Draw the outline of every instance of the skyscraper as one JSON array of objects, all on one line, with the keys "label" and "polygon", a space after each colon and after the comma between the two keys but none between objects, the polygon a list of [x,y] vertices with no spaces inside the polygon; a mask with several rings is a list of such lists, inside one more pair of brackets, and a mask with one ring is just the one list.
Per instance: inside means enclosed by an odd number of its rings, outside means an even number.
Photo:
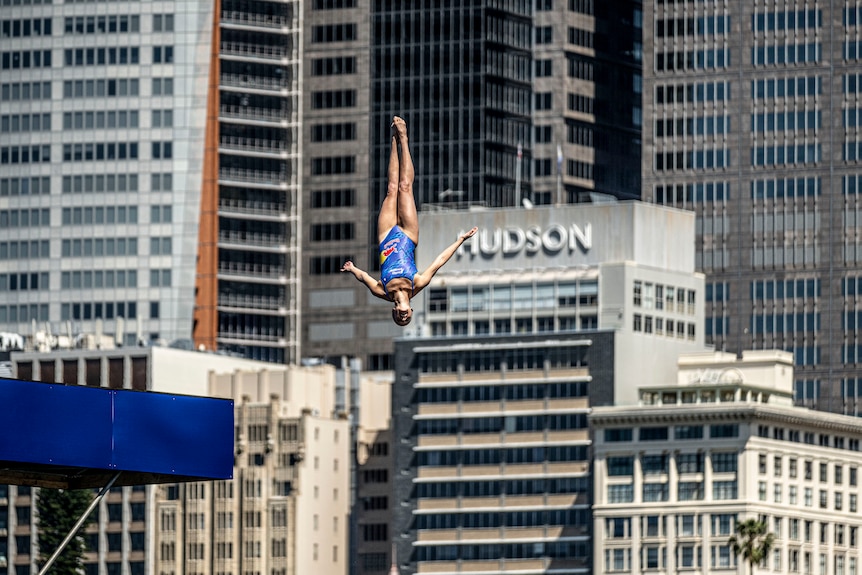
[{"label": "skyscraper", "polygon": [[96,332],[103,329],[124,343],[162,339],[194,341],[196,345],[226,349],[248,357],[281,362],[299,359],[299,146],[299,3],[266,2],[244,3],[226,0],[218,4],[203,2],[144,3],[134,2],[3,2],[0,8],[0,237],[0,330],[28,334],[48,322],[50,331]]},{"label": "skyscraper", "polygon": [[856,366],[860,358],[859,315],[860,240],[858,104],[860,71],[858,41],[859,7],[853,2],[768,3],[666,2],[646,3],[644,35],[644,117],[650,119],[644,133],[643,178],[645,200],[691,209],[698,213],[697,267],[707,275],[706,339],[720,350],[781,349],[793,352],[796,368],[796,401],[821,409],[856,414],[861,389]]},{"label": "skyscraper", "polygon": [[499,207],[592,201],[599,194],[622,198],[640,198],[640,28],[642,11],[639,1],[549,0],[538,1],[444,0],[322,0],[312,3],[305,15],[314,26],[308,50],[331,52],[324,62],[310,57],[313,72],[304,76],[313,102],[329,103],[324,112],[308,111],[307,122],[326,125],[305,127],[306,135],[326,129],[331,141],[344,132],[327,126],[345,121],[356,136],[305,150],[312,163],[325,161],[342,173],[312,174],[304,181],[315,189],[306,194],[308,243],[309,273],[303,281],[304,354],[311,355],[349,354],[364,358],[367,370],[392,368],[392,337],[405,333],[390,321],[387,304],[369,296],[365,287],[337,272],[346,258],[373,274],[377,271],[376,217],[385,193],[390,124],[393,114],[406,118],[416,171],[415,194],[420,210],[474,206]]}]

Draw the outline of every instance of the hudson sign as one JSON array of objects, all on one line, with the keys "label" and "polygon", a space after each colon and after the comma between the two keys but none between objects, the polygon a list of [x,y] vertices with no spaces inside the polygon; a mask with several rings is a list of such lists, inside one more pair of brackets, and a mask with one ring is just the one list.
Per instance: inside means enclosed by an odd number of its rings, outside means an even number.
[{"label": "hudson sign", "polygon": [[[539,252],[556,253],[563,251],[570,253],[578,249],[585,253],[592,249],[592,227],[589,222],[582,226],[571,224],[567,226],[559,224],[552,224],[542,227],[537,225],[524,228],[520,227],[510,227],[482,229],[460,247],[457,253],[458,259],[466,254],[473,256],[483,255],[490,256],[497,254],[514,255],[521,253],[534,254]],[[459,234],[464,233],[463,229]]]}]

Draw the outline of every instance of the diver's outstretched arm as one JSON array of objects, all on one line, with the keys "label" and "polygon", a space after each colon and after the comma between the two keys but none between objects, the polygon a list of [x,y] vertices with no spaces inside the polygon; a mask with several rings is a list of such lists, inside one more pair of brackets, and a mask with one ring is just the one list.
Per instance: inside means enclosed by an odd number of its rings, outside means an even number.
[{"label": "diver's outstretched arm", "polygon": [[340,271],[352,273],[357,280],[366,285],[366,286],[373,295],[379,298],[388,300],[381,282],[375,279],[366,272],[355,266],[352,261],[347,261],[342,267]]},{"label": "diver's outstretched arm", "polygon": [[474,227],[463,234],[454,242],[440,253],[426,270],[421,273],[417,273],[414,277],[414,295],[429,284],[432,278],[443,265],[445,265],[463,243],[477,232],[478,228]]}]

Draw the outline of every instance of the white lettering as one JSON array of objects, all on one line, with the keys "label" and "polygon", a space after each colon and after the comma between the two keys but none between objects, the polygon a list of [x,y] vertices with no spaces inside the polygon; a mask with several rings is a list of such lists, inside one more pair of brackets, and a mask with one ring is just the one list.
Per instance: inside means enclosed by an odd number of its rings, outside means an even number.
[{"label": "white lettering", "polygon": [[509,254],[516,253],[522,249],[526,242],[526,235],[524,231],[519,228],[506,228],[503,239],[503,246],[502,250],[504,254]]},{"label": "white lettering", "polygon": [[[568,228],[560,224],[552,224],[543,230],[540,226],[531,226],[525,230],[517,227],[486,229],[480,230],[478,234],[466,241],[456,253],[459,258],[468,253],[473,257],[480,255],[493,255],[499,253],[510,255],[525,251],[529,254],[533,254],[543,250],[550,252],[558,252],[566,248],[571,252],[579,248],[588,252],[592,247],[592,225],[588,223],[581,227],[573,223]],[[464,234],[463,229],[458,235]]]},{"label": "white lettering", "polygon": [[567,236],[565,228],[558,224],[554,224],[547,229],[542,235],[542,242],[545,249],[555,252],[563,248],[567,243]]},{"label": "white lettering", "polygon": [[537,226],[533,226],[528,229],[526,233],[527,243],[527,253],[534,253],[538,252],[541,248],[541,229]]},{"label": "white lettering", "polygon": [[493,254],[498,252],[502,244],[502,230],[496,227],[490,235],[488,230],[484,230],[480,231],[480,249],[483,254]]}]

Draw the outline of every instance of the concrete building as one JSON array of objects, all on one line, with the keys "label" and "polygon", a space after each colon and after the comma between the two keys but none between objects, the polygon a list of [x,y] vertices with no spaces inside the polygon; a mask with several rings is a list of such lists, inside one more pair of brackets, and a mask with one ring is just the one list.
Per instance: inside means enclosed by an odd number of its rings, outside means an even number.
[{"label": "concrete building", "polygon": [[701,307],[702,277],[694,272],[689,239],[694,236],[694,215],[638,203],[623,204],[456,212],[423,216],[419,261],[427,261],[465,229],[477,224],[482,231],[438,273],[434,284],[415,300],[412,334],[396,341],[396,366],[393,390],[395,501],[393,537],[401,573],[496,573],[513,570],[523,573],[589,573],[592,567],[590,437],[586,416],[592,406],[637,401],[637,388],[626,383],[640,380],[645,373],[674,374],[672,362],[682,350],[703,351]]},{"label": "concrete building", "polygon": [[335,413],[335,378],[332,366],[241,373],[210,376],[210,395],[235,399],[237,428],[235,471],[233,480],[158,486],[154,488],[153,572],[210,574],[250,570],[285,575],[318,571],[347,574],[348,555],[351,459],[351,430],[346,412]]},{"label": "concrete building", "polygon": [[855,38],[860,23],[854,2],[773,3],[756,1],[730,4],[644,2],[644,93],[643,168],[644,200],[693,210],[698,214],[697,269],[707,275],[706,340],[721,350],[782,349],[793,353],[796,367],[795,400],[800,404],[838,413],[858,414],[859,307],[858,105],[860,61]]},{"label": "concrete building", "polygon": [[856,418],[822,413],[793,405],[793,354],[774,349],[733,354],[713,352],[680,356],[676,383],[653,385],[651,375],[640,391],[640,404],[595,408],[589,418],[594,432],[594,554],[597,573],[741,573],[749,568],[732,554],[728,541],[738,521],[755,518],[765,521],[776,542],[758,573],[855,573],[859,565],[858,539],[862,523],[858,514],[858,489],[862,427]]},{"label": "concrete building", "polygon": [[[391,379],[383,375],[363,376],[353,369],[337,369],[330,365],[280,367],[247,359],[157,347],[11,354],[14,377],[50,382],[232,398],[236,406],[236,467],[232,481],[113,488],[99,506],[95,523],[84,530],[88,548],[84,568],[89,575],[109,573],[224,573],[253,565],[262,572],[303,573],[319,569],[331,573],[378,573],[389,565],[390,482],[389,393]],[[0,485],[0,573],[36,570],[37,540],[35,488]]]},{"label": "concrete building", "polygon": [[[304,146],[314,162],[329,162],[333,173],[307,177],[312,206],[304,211],[312,227],[306,229],[310,276],[303,279],[304,353],[309,356],[351,355],[362,359],[366,370],[392,369],[392,339],[404,333],[386,315],[387,304],[370,296],[364,287],[337,272],[347,258],[374,275],[379,269],[375,222],[385,191],[391,115],[400,114],[407,120],[416,172],[415,192],[419,209],[520,206],[524,199],[536,205],[584,202],[603,195],[621,198],[640,198],[640,49],[641,2],[629,0],[509,2],[478,0],[471,2],[394,2],[390,0],[314,1],[305,14],[313,26],[332,31],[333,42],[307,44],[314,54],[325,54],[330,76],[306,78],[313,96],[343,102],[337,109],[308,111],[306,134],[327,129],[327,139]],[[355,131],[355,146],[346,145]],[[362,121],[353,123],[358,111]]]},{"label": "concrete building", "polygon": [[127,345],[142,340],[192,340],[208,349],[222,348],[252,358],[284,363],[299,360],[299,238],[301,34],[298,2],[170,2],[158,4],[122,1],[99,5],[82,2],[3,2],[0,8],[0,134],[0,327],[3,331],[33,336],[32,322],[52,324],[55,335],[68,321],[74,334],[105,330]]}]

